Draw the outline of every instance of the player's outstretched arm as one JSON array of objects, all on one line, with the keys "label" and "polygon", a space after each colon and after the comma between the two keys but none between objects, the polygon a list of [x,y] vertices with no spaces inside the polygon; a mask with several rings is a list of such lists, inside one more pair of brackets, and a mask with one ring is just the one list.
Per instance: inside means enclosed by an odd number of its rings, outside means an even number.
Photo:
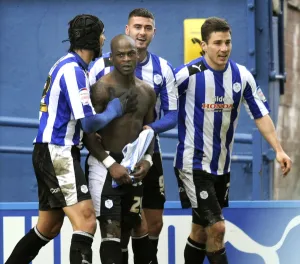
[{"label": "player's outstretched arm", "polygon": [[263,136],[272,147],[276,153],[276,158],[277,160],[280,164],[283,175],[286,176],[289,172],[290,171],[292,166],[292,162],[289,156],[284,152],[277,136],[277,134],[272,120],[268,114],[264,116],[255,120],[256,125],[259,130]]},{"label": "player's outstretched arm", "polygon": [[177,125],[178,115],[178,93],[177,88],[178,90],[177,84],[175,78],[175,74],[170,64],[169,63],[167,68],[166,66],[164,73],[165,83],[161,88],[160,92],[161,106],[162,111],[163,109],[164,115],[159,119],[148,125],[154,130],[155,133],[161,133],[169,130],[173,128]]}]

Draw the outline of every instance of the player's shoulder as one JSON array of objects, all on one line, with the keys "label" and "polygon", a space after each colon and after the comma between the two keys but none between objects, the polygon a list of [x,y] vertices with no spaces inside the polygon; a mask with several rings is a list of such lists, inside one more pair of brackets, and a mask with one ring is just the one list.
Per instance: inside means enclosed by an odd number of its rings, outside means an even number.
[{"label": "player's shoulder", "polygon": [[168,63],[168,61],[162,57],[155,54],[151,52],[149,52],[150,57],[151,55],[152,60],[154,60],[158,62],[159,64],[159,62]]},{"label": "player's shoulder", "polygon": [[[78,76],[85,76],[84,70],[79,64],[74,54],[70,53],[68,53],[68,54],[60,58],[53,67],[54,69],[55,67],[57,72],[61,71],[60,72],[65,75],[72,76],[68,74],[72,73],[72,75],[75,71],[75,75]],[[61,76],[59,73],[58,76]]]},{"label": "player's shoulder", "polygon": [[109,98],[109,88],[110,90],[113,85],[111,85],[111,78],[109,78],[109,75],[111,74],[107,74],[100,79],[95,82],[95,83],[91,85],[90,90],[91,88],[91,96],[93,99],[98,98],[102,98],[102,100],[105,100]]},{"label": "player's shoulder", "polygon": [[241,75],[245,75],[246,73],[246,75],[250,73],[246,66],[243,65],[238,63],[231,59],[230,58],[229,63],[231,67],[231,69],[234,73],[236,71],[240,72]]},{"label": "player's shoulder", "polygon": [[53,67],[62,68],[65,70],[79,66],[77,61],[75,57],[72,53],[68,53],[60,58],[53,66]]},{"label": "player's shoulder", "polygon": [[173,70],[172,64],[166,59],[153,53],[149,52],[150,57],[151,55],[152,62],[153,64],[157,64],[157,66],[161,67],[163,69],[169,69]]},{"label": "player's shoulder", "polygon": [[137,88],[139,88],[143,91],[145,91],[149,94],[154,94],[155,96],[155,92],[154,90],[149,84],[144,81],[139,79],[140,78],[135,77],[135,80]]},{"label": "player's shoulder", "polygon": [[135,78],[135,82],[137,87],[141,87],[146,89],[151,88],[153,91],[153,88],[148,84],[144,81],[136,77]]},{"label": "player's shoulder", "polygon": [[229,61],[231,68],[232,73],[235,74],[240,74],[241,79],[247,80],[252,79],[254,78],[250,71],[249,71],[247,67],[234,61],[230,59]]},{"label": "player's shoulder", "polygon": [[208,69],[207,68],[204,62],[204,61],[203,57],[199,57],[187,63],[181,65],[176,68],[175,71],[176,76],[183,76],[189,77],[193,75],[204,71]]},{"label": "player's shoulder", "polygon": [[103,76],[92,85],[95,87],[101,87],[105,88],[107,86],[105,85],[111,82],[111,72]]}]

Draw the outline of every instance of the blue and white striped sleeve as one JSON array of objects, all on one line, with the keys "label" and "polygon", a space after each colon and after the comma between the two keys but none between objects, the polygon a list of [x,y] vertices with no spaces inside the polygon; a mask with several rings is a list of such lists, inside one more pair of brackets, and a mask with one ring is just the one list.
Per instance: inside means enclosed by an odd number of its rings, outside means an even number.
[{"label": "blue and white striped sleeve", "polygon": [[92,105],[90,97],[90,92],[89,83],[84,71],[79,67],[69,67],[65,71],[60,80],[60,86],[63,93],[75,119],[77,120],[86,117],[90,116],[95,115],[95,111]]},{"label": "blue and white striped sleeve", "polygon": [[89,71],[89,79],[90,85],[92,85],[98,81],[104,74],[105,76],[105,65],[104,58],[102,57],[98,59],[92,64],[91,65]]},{"label": "blue and white striped sleeve", "polygon": [[187,90],[189,82],[189,74],[188,67],[185,65],[183,65],[175,69],[175,76],[177,84],[178,90],[178,95],[180,96]]},{"label": "blue and white striped sleeve", "polygon": [[256,83],[253,76],[252,75],[248,70],[246,73],[246,84],[243,93],[243,102],[245,106],[246,110],[251,118],[253,119],[257,119],[269,114],[270,111],[269,106],[265,97],[261,89]]},{"label": "blue and white striped sleeve", "polygon": [[178,97],[177,83],[176,85],[175,75],[172,66],[168,63],[166,62],[163,68],[163,72],[162,72],[164,80],[164,85],[161,90],[160,94],[161,104],[161,109],[164,110],[176,110],[178,109],[178,105],[177,101]]}]

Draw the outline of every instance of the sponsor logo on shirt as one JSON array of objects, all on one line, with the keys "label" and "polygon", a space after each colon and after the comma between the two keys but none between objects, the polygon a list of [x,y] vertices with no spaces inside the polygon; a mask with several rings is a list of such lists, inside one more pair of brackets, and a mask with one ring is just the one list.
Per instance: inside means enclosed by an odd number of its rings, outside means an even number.
[{"label": "sponsor logo on shirt", "polygon": [[230,111],[234,108],[233,104],[229,103],[225,103],[225,98],[222,96],[216,96],[212,98],[213,102],[214,103],[202,103],[202,109],[206,110],[207,111],[213,111],[217,112],[222,111]]}]

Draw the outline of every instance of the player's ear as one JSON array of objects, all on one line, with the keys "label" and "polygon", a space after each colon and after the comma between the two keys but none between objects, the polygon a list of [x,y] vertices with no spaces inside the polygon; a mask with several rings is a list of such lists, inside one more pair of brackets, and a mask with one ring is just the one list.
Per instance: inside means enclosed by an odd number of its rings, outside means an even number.
[{"label": "player's ear", "polygon": [[125,34],[128,35],[129,35],[129,26],[127,24],[125,27]]},{"label": "player's ear", "polygon": [[207,43],[205,41],[201,41],[201,45],[202,51],[206,52],[207,50]]},{"label": "player's ear", "polygon": [[155,36],[156,32],[156,28],[154,28],[154,33],[152,37],[152,40]]}]

